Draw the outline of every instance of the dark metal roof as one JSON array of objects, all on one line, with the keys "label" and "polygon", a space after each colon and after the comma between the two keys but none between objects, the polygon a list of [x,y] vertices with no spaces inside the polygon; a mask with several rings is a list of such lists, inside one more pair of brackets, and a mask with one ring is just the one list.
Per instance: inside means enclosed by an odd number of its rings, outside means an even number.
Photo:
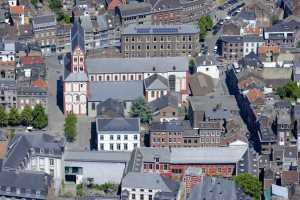
[{"label": "dark metal roof", "polygon": [[80,20],[76,20],[73,25],[71,29],[71,40],[72,52],[74,52],[75,48],[79,47],[81,50],[81,51],[85,52],[85,48],[84,35],[84,31],[79,21]]}]

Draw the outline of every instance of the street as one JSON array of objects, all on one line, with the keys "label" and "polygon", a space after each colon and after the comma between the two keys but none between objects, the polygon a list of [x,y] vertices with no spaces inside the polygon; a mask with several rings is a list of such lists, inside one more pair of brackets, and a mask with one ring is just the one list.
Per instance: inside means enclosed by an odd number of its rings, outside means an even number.
[{"label": "street", "polygon": [[[48,89],[49,93],[48,102],[48,122],[49,120],[48,128],[49,132],[56,135],[63,136],[64,134],[64,125],[63,104],[62,82],[61,82],[63,74],[63,65],[59,64],[57,56],[50,57],[45,57],[45,61],[48,68]],[[77,137],[75,141],[71,143],[67,143],[66,149],[79,150],[90,149],[91,125],[91,119],[85,116],[81,117],[78,117],[77,130]]]}]

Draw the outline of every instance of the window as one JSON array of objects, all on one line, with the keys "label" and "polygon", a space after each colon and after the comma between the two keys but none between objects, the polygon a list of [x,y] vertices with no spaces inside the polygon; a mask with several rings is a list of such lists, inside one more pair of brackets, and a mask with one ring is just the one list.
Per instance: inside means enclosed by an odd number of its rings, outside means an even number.
[{"label": "window", "polygon": [[140,200],[144,200],[144,195],[142,194],[140,194]]},{"label": "window", "polygon": [[112,150],[113,152],[114,148],[114,144],[110,143],[110,150]]},{"label": "window", "polygon": [[136,143],[133,144],[135,149],[136,147],[137,149],[138,144]]},{"label": "window", "polygon": [[114,136],[112,135],[110,135],[110,140],[114,140]]},{"label": "window", "polygon": [[84,58],[80,57],[80,63],[83,63],[83,59]]},{"label": "window", "polygon": [[138,139],[138,135],[134,135],[134,140],[137,140]]},{"label": "window", "polygon": [[157,41],[156,36],[155,38],[154,36],[153,41]]},{"label": "window", "polygon": [[53,178],[54,176],[54,169],[50,169],[50,174]]},{"label": "window", "polygon": [[152,195],[149,195],[149,200],[153,200],[153,199]]},{"label": "window", "polygon": [[155,96],[155,91],[151,91],[151,97],[154,98]]},{"label": "window", "polygon": [[121,149],[121,145],[119,144],[117,144],[117,150],[120,150]]},{"label": "window", "polygon": [[54,159],[49,159],[50,166],[54,166]]},{"label": "window", "polygon": [[142,75],[138,75],[138,80],[142,80]]},{"label": "window", "polygon": [[134,80],[134,75],[131,75],[130,78],[132,80]]},{"label": "window", "polygon": [[100,135],[100,140],[104,140],[104,136],[102,135]]},{"label": "window", "polygon": [[128,144],[126,143],[122,144],[124,145],[124,150],[128,150]]},{"label": "window", "polygon": [[175,83],[176,79],[175,75],[170,75],[169,78],[169,86],[171,91],[175,91]]},{"label": "window", "polygon": [[131,199],[136,199],[136,198],[135,194],[132,194],[131,197]]},{"label": "window", "polygon": [[156,170],[159,170],[159,164],[156,164]]},{"label": "window", "polygon": [[153,168],[152,164],[149,164],[149,169],[153,169]]},{"label": "window", "polygon": [[98,80],[101,81],[102,81],[102,76],[98,76]]},{"label": "window", "polygon": [[116,74],[114,78],[115,80],[116,82],[118,80],[118,76]]},{"label": "window", "polygon": [[124,140],[128,140],[128,135],[124,135]]},{"label": "window", "polygon": [[104,150],[104,144],[102,142],[100,145],[100,150]]},{"label": "window", "polygon": [[107,76],[106,79],[108,82],[110,80],[110,76]]},{"label": "window", "polygon": [[92,110],[95,110],[95,103],[92,103]]},{"label": "window", "polygon": [[164,164],[164,170],[168,170],[168,165],[166,164]]},{"label": "window", "polygon": [[117,135],[117,140],[121,140],[121,136],[119,135]]},{"label": "window", "polygon": [[159,157],[155,157],[155,162],[159,162]]},{"label": "window", "polygon": [[126,76],[124,74],[122,77],[123,82],[124,81],[126,80]]}]

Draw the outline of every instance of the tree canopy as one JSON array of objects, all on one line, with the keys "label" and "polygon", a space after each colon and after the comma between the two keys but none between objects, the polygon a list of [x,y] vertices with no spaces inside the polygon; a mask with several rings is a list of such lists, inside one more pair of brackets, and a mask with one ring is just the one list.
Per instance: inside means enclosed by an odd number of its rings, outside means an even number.
[{"label": "tree canopy", "polygon": [[60,0],[50,0],[48,1],[50,9],[56,12],[62,8],[62,5]]},{"label": "tree canopy", "polygon": [[213,22],[212,18],[208,15],[206,16],[201,16],[198,22],[198,26],[200,30],[200,38],[203,39],[204,39],[207,34],[208,30],[210,30],[213,26]]},{"label": "tree canopy", "polygon": [[2,127],[7,125],[8,123],[8,116],[6,112],[4,107],[2,106],[0,106],[0,126]]},{"label": "tree canopy", "polygon": [[27,105],[22,111],[20,117],[21,122],[24,126],[28,126],[32,123],[33,119],[33,115],[32,111],[33,112],[30,106]]},{"label": "tree canopy", "polygon": [[189,70],[190,74],[193,74],[195,71],[195,67],[196,67],[194,59],[190,59],[189,62]]},{"label": "tree canopy", "polygon": [[45,110],[41,104],[37,104],[34,108],[34,110],[32,112],[32,118],[33,116],[32,124],[34,128],[41,129],[45,128],[48,124],[48,117],[45,112]]},{"label": "tree canopy", "polygon": [[77,123],[77,119],[75,114],[71,113],[65,118],[64,129],[64,131],[66,139],[69,141],[74,141],[76,137],[77,133],[76,125]]},{"label": "tree canopy", "polygon": [[243,173],[236,176],[235,175],[234,180],[237,185],[247,194],[254,198],[255,200],[259,200],[261,195],[262,190],[262,186],[258,178],[248,173]]},{"label": "tree canopy", "polygon": [[289,81],[287,84],[281,87],[278,87],[276,90],[277,95],[281,97],[282,98],[288,98],[292,100],[297,100],[297,98],[300,98],[300,89],[297,84],[297,83],[293,81]]},{"label": "tree canopy", "polygon": [[152,115],[151,110],[147,102],[144,97],[138,97],[133,103],[131,107],[130,114],[133,117],[139,117],[142,123],[149,123],[152,118]]},{"label": "tree canopy", "polygon": [[12,126],[16,126],[20,124],[20,116],[18,110],[17,111],[16,107],[15,107],[11,108],[11,109],[8,115],[8,124]]}]

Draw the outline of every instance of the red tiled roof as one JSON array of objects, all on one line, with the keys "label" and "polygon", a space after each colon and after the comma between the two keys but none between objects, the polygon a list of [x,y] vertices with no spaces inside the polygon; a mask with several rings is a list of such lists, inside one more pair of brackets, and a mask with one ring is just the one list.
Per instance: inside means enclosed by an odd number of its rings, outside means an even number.
[{"label": "red tiled roof", "polygon": [[14,6],[10,7],[10,13],[13,14],[24,14],[25,13],[25,9],[24,6]]},{"label": "red tiled roof", "polygon": [[108,10],[113,10],[118,6],[123,4],[127,4],[127,0],[112,0],[110,4],[108,6]]},{"label": "red tiled roof", "polygon": [[247,79],[240,82],[239,85],[240,89],[243,89],[250,85],[250,84],[254,82],[254,79],[253,81],[250,77],[250,79]]},{"label": "red tiled roof", "polygon": [[38,79],[40,80],[37,80],[33,82],[33,86],[41,89],[47,89],[47,84],[44,80]]},{"label": "red tiled roof", "polygon": [[44,62],[43,58],[41,57],[43,56],[25,56],[21,57],[21,64],[26,65],[41,64],[45,63]]},{"label": "red tiled roof", "polygon": [[263,96],[262,92],[258,91],[260,90],[255,89],[251,89],[247,94],[247,96],[250,102],[255,102],[258,98]]},{"label": "red tiled roof", "polygon": [[263,46],[259,47],[258,52],[259,50],[259,54],[261,54],[266,55],[264,54],[268,53],[269,49],[273,54],[279,54],[280,52],[280,47],[276,45],[277,46]]}]

